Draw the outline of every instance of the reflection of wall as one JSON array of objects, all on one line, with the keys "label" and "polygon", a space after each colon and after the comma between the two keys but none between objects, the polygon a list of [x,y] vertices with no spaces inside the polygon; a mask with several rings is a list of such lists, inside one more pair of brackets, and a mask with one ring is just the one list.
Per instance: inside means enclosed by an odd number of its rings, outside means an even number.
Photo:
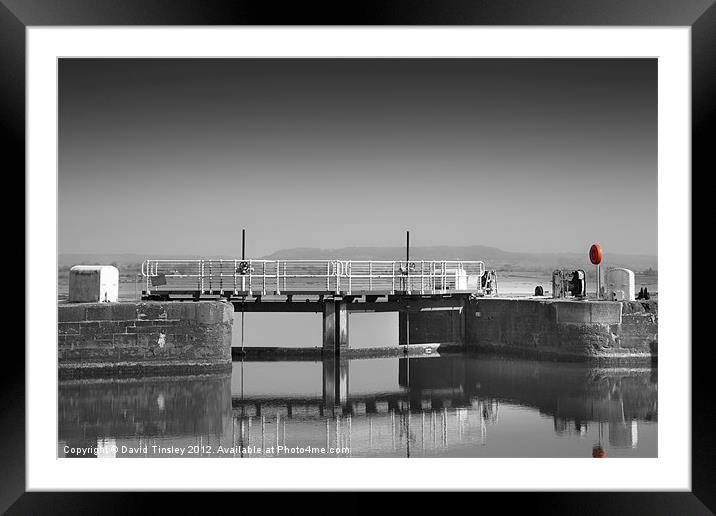
[{"label": "reflection of wall", "polygon": [[596,368],[583,365],[520,360],[483,360],[472,360],[466,364],[468,392],[480,395],[512,400],[539,408],[542,412],[574,420],[593,421],[622,421],[634,418],[642,420],[656,420],[658,394],[657,387],[650,368],[638,369]]},{"label": "reflection of wall", "polygon": [[[283,387],[283,391],[270,394],[259,392],[252,385],[248,374],[244,392],[246,403],[261,403],[262,398],[271,398],[271,404],[280,403],[282,398],[294,405],[300,405],[303,397],[312,404],[320,403],[322,395],[319,385],[309,391],[291,392],[276,374],[270,374],[271,370],[281,367],[290,370],[291,365],[302,366],[306,373],[313,370],[316,382],[323,378],[323,392],[331,392],[331,404],[335,400],[350,412],[352,403],[368,404],[368,410],[372,411],[376,401],[384,401],[398,410],[410,399],[414,411],[423,402],[432,407],[453,406],[469,406],[474,399],[496,399],[536,407],[542,412],[565,420],[565,425],[577,425],[591,421],[657,420],[657,374],[654,368],[631,369],[599,368],[577,363],[561,363],[514,359],[510,360],[481,357],[460,356],[397,359],[397,376],[382,378],[378,365],[385,364],[396,368],[395,359],[338,361],[318,363],[247,363],[257,368],[256,373],[272,379]],[[239,395],[234,385],[234,396]],[[564,425],[555,422],[558,428]]]},{"label": "reflection of wall", "polygon": [[447,389],[458,391],[462,389],[465,382],[466,369],[464,360],[456,360],[451,357],[433,357],[435,358],[409,359],[403,358],[399,360],[399,382],[401,387],[408,387],[412,390],[424,391],[428,390]]},{"label": "reflection of wall", "polygon": [[60,440],[65,440],[74,445],[88,442],[96,445],[98,438],[113,438],[136,435],[150,437],[173,435],[193,435],[197,433],[220,433],[225,420],[231,416],[231,400],[230,375],[222,374],[176,379],[163,379],[123,380],[100,382],[81,382],[61,383],[59,387],[58,406],[58,431]]},{"label": "reflection of wall", "polygon": [[637,422],[634,420],[630,421],[618,422],[613,422],[609,424],[608,434],[609,436],[608,440],[610,445],[616,447],[636,447],[638,440]]},{"label": "reflection of wall", "polygon": [[500,399],[536,407],[542,412],[573,421],[605,421],[656,420],[658,394],[655,374],[651,368],[636,369],[596,368],[581,364],[542,362],[538,361],[479,358],[467,359],[461,355],[418,359],[411,359],[408,367],[407,359],[401,359],[399,366],[401,386],[410,386],[411,390],[432,390],[452,388],[455,392],[464,391],[465,400],[475,397]]}]

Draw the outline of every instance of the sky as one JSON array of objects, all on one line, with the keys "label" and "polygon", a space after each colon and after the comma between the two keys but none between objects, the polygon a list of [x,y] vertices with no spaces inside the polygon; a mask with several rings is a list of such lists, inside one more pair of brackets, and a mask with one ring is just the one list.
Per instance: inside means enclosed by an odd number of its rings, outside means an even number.
[{"label": "sky", "polygon": [[257,257],[291,247],[401,246],[409,229],[412,245],[486,245],[521,252],[582,252],[594,241],[614,253],[657,254],[657,60],[647,59],[70,59],[59,60],[59,93],[58,233],[60,253],[136,253],[149,255],[241,255],[241,228],[247,230],[247,256]]}]

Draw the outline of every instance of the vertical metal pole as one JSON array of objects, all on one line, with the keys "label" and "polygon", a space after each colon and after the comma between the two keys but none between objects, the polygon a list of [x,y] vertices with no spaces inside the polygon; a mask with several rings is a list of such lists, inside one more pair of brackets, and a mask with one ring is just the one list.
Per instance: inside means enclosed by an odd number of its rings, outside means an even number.
[{"label": "vertical metal pole", "polygon": [[410,290],[409,267],[409,262],[410,258],[409,251],[410,239],[410,235],[409,231],[406,231],[406,275],[405,282],[406,280],[405,290],[408,294]]},{"label": "vertical metal pole", "polygon": [[596,281],[597,289],[597,297],[596,295],[597,300],[601,300],[601,281],[600,264],[596,264],[596,271],[597,277]]},{"label": "vertical metal pole", "polygon": [[241,257],[242,261],[245,260],[245,229],[242,229],[242,252]]},{"label": "vertical metal pole", "polygon": [[409,262],[409,254],[410,236],[410,232],[408,231],[406,231],[406,262]]}]

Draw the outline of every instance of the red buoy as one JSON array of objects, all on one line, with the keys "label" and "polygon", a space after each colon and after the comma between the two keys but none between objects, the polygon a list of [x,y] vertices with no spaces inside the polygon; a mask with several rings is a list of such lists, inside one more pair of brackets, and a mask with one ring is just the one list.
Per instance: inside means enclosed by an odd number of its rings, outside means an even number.
[{"label": "red buoy", "polygon": [[590,248],[589,253],[589,257],[592,264],[597,265],[601,263],[602,259],[602,250],[600,244],[594,243]]},{"label": "red buoy", "polygon": [[593,448],[592,453],[592,457],[597,458],[602,458],[606,457],[606,453],[604,449],[600,446],[597,446]]}]

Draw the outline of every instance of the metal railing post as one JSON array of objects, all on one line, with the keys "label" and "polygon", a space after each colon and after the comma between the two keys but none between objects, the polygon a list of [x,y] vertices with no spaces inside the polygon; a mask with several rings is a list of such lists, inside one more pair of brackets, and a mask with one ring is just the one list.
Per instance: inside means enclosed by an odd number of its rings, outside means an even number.
[{"label": "metal railing post", "polygon": [[424,260],[421,260],[421,295],[425,294],[424,293]]},{"label": "metal railing post", "polygon": [[237,260],[234,260],[234,265],[233,263],[234,271],[234,275],[233,273],[234,279],[234,295],[236,295],[238,294],[237,287]]},{"label": "metal railing post", "polygon": [[391,275],[392,279],[391,294],[394,294],[395,292],[395,261],[393,261],[391,265],[392,267],[392,273]]},{"label": "metal railing post", "polygon": [[280,296],[280,260],[276,260],[276,294]]}]

